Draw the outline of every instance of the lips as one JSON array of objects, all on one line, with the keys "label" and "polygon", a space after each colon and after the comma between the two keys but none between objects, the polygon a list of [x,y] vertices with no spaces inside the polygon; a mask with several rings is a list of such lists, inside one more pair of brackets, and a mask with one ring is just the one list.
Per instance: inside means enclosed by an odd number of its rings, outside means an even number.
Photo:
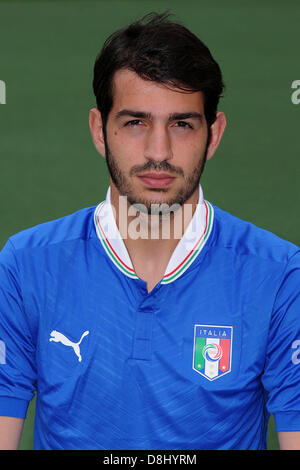
[{"label": "lips", "polygon": [[170,185],[175,178],[165,173],[149,173],[139,176],[139,178],[148,186],[160,188],[160,187],[164,187]]}]

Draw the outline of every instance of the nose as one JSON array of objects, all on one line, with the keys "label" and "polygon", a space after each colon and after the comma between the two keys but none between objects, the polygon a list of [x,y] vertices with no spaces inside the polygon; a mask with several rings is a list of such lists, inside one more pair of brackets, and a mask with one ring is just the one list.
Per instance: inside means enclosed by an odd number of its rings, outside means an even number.
[{"label": "nose", "polygon": [[145,148],[144,155],[147,159],[159,162],[160,161],[168,160],[173,157],[172,152],[170,137],[167,130],[165,126],[161,125],[154,125],[148,133]]}]

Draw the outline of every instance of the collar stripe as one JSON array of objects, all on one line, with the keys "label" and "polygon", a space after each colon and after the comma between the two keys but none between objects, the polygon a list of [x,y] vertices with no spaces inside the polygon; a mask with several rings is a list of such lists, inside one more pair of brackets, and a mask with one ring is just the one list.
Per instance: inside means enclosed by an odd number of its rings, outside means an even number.
[{"label": "collar stripe", "polygon": [[98,207],[95,212],[95,221],[97,232],[104,248],[107,253],[114,263],[127,275],[133,278],[137,278],[137,276],[132,268],[126,265],[117,254],[109,242],[104,232],[99,219],[99,216],[103,207],[104,207],[105,201],[103,201]]},{"label": "collar stripe", "polygon": [[164,284],[166,284],[173,281],[183,273],[189,266],[199,254],[204,246],[210,234],[212,228],[213,216],[213,208],[209,202],[204,201],[205,206],[206,210],[206,223],[204,231],[194,247],[191,251],[177,268],[170,273],[164,276],[161,282]]},{"label": "collar stripe", "polygon": [[194,252],[199,244],[201,240],[204,236],[207,230],[207,229],[208,209],[206,204],[204,200],[204,202],[206,210],[205,221],[206,219],[205,227],[204,231],[202,235],[190,252],[186,257],[173,271],[168,274],[165,275],[164,278],[167,278],[177,271],[180,267],[184,265],[188,259]]}]

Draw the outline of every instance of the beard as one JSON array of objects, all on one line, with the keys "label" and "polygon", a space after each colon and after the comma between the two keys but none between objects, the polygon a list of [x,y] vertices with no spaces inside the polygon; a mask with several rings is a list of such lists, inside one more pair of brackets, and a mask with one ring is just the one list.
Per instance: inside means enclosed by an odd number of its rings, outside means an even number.
[{"label": "beard", "polygon": [[[129,176],[134,176],[138,174],[149,170],[156,171],[165,171],[173,175],[184,176],[184,183],[174,196],[160,203],[161,207],[157,208],[158,204],[157,200],[150,200],[136,193],[129,180],[119,166],[115,157],[110,150],[107,140],[105,138],[106,161],[109,173],[112,180],[121,195],[127,197],[128,202],[142,212],[148,213],[150,215],[156,214],[161,215],[167,214],[171,211],[175,211],[182,206],[193,194],[199,185],[201,176],[205,168],[209,138],[208,136],[205,150],[197,165],[186,178],[183,171],[180,167],[171,166],[166,160],[159,162],[151,160],[143,165],[136,165],[131,168]],[[150,188],[154,192],[167,193],[168,188]]]}]

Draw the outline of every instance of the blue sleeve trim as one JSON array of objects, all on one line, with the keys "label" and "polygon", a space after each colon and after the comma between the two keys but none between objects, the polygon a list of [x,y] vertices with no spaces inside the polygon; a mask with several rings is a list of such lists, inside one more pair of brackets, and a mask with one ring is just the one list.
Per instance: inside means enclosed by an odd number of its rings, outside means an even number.
[{"label": "blue sleeve trim", "polygon": [[4,396],[0,397],[0,416],[7,416],[21,418],[25,419],[26,417],[29,402],[26,400],[16,398],[8,397],[2,397]]},{"label": "blue sleeve trim", "polygon": [[276,431],[300,431],[300,411],[290,411],[288,412],[278,412],[274,413],[274,415]]}]

